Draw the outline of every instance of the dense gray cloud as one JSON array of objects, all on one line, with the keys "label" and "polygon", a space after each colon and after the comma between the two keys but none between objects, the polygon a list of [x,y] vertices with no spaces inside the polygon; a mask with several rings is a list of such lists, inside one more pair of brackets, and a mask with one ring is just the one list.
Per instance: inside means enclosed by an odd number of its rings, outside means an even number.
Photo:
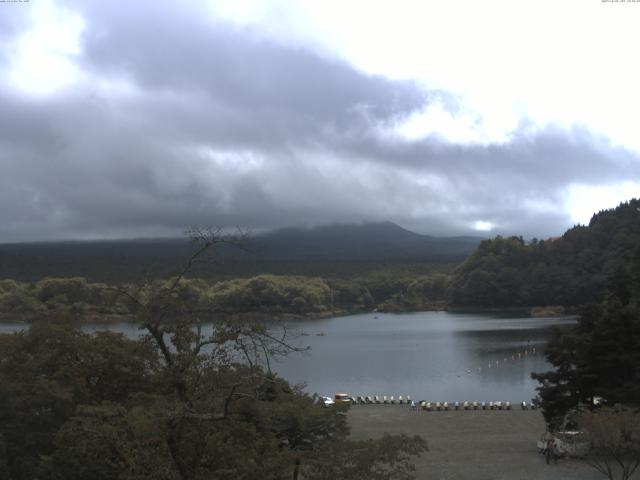
[{"label": "dense gray cloud", "polygon": [[[190,224],[239,225],[257,229],[288,225],[387,219],[429,234],[465,234],[478,219],[500,226],[497,232],[541,236],[559,234],[571,223],[562,207],[564,190],[570,183],[591,184],[638,178],[640,164],[637,157],[582,128],[536,128],[523,124],[508,142],[486,145],[449,143],[435,136],[411,141],[390,133],[395,123],[435,101],[457,109],[455,98],[442,91],[427,91],[411,82],[367,75],[338,59],[264,36],[260,32],[217,21],[205,10],[172,2],[138,2],[116,5],[112,2],[68,3],[68,7],[80,13],[86,24],[77,63],[85,78],[73,86],[46,96],[31,96],[6,86],[0,93],[0,241],[178,234]],[[4,31],[18,34],[23,26]]]}]

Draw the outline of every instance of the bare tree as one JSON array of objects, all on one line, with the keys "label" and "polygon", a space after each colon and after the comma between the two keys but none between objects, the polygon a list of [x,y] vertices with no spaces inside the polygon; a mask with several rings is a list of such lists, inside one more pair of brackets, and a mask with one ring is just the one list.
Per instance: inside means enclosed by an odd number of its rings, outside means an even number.
[{"label": "bare tree", "polygon": [[628,480],[640,465],[640,412],[626,407],[616,406],[618,407],[606,407],[594,412],[583,412],[578,418],[578,423],[584,431],[589,445],[589,449],[584,461],[611,480],[618,478],[622,480]]},{"label": "bare tree", "polygon": [[[293,346],[289,341],[289,333],[283,324],[277,330],[261,322],[240,317],[227,312],[192,288],[186,276],[198,266],[207,262],[215,262],[220,248],[248,250],[249,234],[240,230],[231,234],[225,233],[220,229],[194,227],[186,232],[192,242],[192,251],[180,269],[169,280],[148,282],[141,286],[122,289],[118,292],[127,297],[135,317],[157,347],[168,373],[168,378],[179,399],[191,404],[191,393],[201,377],[190,374],[202,371],[201,366],[219,368],[240,360],[250,367],[262,366],[270,373],[270,357],[286,354],[293,351],[306,350]],[[233,397],[241,395],[238,383],[222,386],[217,394],[223,397],[225,414]],[[255,368],[256,374],[261,375],[262,370]]]}]

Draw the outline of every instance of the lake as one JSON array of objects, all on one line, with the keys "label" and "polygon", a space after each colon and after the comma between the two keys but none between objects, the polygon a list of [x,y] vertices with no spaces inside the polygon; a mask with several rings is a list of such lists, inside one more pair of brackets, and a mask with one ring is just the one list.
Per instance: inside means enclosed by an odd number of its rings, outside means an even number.
[{"label": "lake", "polygon": [[305,333],[297,342],[311,346],[308,354],[295,354],[275,364],[272,368],[292,382],[305,382],[309,391],[331,396],[336,392],[345,392],[354,395],[410,395],[414,400],[425,399],[431,401],[528,401],[536,395],[537,382],[531,379],[531,372],[542,372],[553,368],[545,360],[543,349],[552,332],[552,326],[576,323],[574,318],[518,318],[506,316],[467,314],[455,314],[444,312],[423,312],[406,314],[364,314],[295,323],[289,326]]},{"label": "lake", "polygon": [[[354,395],[410,395],[414,400],[426,399],[430,401],[509,401],[513,403],[529,400],[536,395],[537,382],[530,378],[531,372],[542,372],[552,368],[544,359],[543,350],[554,326],[576,323],[573,317],[533,318],[477,314],[456,314],[445,312],[422,312],[406,314],[363,314],[315,320],[290,322],[285,325],[294,333],[293,342],[298,346],[310,346],[309,352],[292,354],[272,363],[272,369],[294,383],[305,383],[307,392],[331,396],[336,392],[345,392]],[[83,327],[87,332],[107,328],[136,336],[141,332],[133,324],[94,324]],[[24,324],[0,324],[0,332],[13,331],[24,327]]]}]

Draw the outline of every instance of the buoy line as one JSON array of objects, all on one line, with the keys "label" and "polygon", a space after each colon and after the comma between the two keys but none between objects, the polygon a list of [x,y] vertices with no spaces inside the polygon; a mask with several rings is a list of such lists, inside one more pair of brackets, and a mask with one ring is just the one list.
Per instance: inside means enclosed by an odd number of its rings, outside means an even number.
[{"label": "buoy line", "polygon": [[[512,365],[519,360],[523,360],[532,356],[542,353],[542,350],[535,347],[531,347],[524,350],[521,350],[509,356],[504,357],[501,359],[497,359],[486,364],[479,365],[461,370],[466,370],[466,375],[470,375],[475,372],[480,373],[489,369],[495,369],[507,365]],[[461,378],[462,374],[457,371],[453,373],[457,378]]]}]

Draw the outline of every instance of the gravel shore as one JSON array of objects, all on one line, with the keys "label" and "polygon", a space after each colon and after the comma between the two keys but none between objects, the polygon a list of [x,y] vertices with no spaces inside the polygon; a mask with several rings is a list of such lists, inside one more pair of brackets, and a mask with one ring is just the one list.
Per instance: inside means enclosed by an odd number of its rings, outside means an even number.
[{"label": "gravel shore", "polygon": [[[578,459],[561,459],[555,464],[547,465],[544,456],[538,453],[536,444],[546,427],[540,411],[523,411],[519,408],[507,411],[443,411],[437,412],[415,411],[404,405],[356,405],[351,407],[348,417],[352,438],[357,439],[375,438],[387,432],[394,434],[404,433],[412,435],[419,434],[428,441],[429,451],[416,460],[417,479],[456,480],[596,480],[606,478]],[[640,475],[634,475],[633,479],[640,478]]]}]

